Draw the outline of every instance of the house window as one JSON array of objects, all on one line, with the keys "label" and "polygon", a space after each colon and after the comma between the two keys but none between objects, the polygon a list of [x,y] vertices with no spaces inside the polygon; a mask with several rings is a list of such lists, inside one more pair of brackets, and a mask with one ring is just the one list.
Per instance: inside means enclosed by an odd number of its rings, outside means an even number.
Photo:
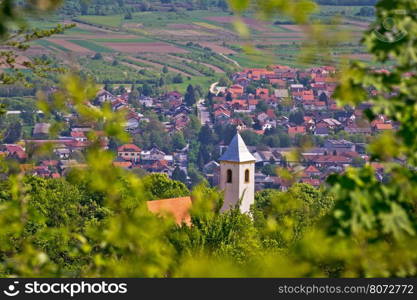
[{"label": "house window", "polygon": [[227,183],[232,183],[232,170],[228,169],[227,172]]},{"label": "house window", "polygon": [[247,168],[245,171],[245,183],[249,183],[250,181],[250,172]]}]

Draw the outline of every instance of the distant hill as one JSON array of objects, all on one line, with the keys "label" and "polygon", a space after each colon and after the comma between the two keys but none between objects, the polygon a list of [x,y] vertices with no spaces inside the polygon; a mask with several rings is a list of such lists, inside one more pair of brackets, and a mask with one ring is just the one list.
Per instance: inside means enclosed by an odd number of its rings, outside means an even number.
[{"label": "distant hill", "polygon": [[377,2],[377,0],[315,0],[318,4],[325,5],[345,6],[374,6]]},{"label": "distant hill", "polygon": [[164,11],[189,10],[203,10],[213,8],[218,8],[226,11],[228,8],[227,0],[163,0],[159,1],[155,0],[81,0],[66,0],[60,12],[69,15],[105,15],[129,13],[143,11]]},{"label": "distant hill", "polygon": [[[124,14],[129,14],[133,12],[146,11],[165,11],[188,10],[203,10],[216,8],[223,10],[228,10],[228,0],[141,0],[66,0],[60,11],[67,15],[101,15]],[[364,6],[375,5],[378,0],[313,0],[317,3],[323,5],[348,6]]]}]

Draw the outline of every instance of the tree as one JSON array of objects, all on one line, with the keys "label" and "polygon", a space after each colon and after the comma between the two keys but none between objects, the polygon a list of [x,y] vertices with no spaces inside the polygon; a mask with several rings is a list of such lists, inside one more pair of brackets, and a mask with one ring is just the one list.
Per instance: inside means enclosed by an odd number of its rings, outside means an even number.
[{"label": "tree", "polygon": [[82,1],[80,2],[80,6],[81,14],[83,15],[87,15],[88,13],[88,3]]},{"label": "tree", "polygon": [[191,84],[189,85],[188,85],[186,93],[184,97],[185,103],[187,106],[191,107],[195,104],[197,100],[195,91],[193,86]]},{"label": "tree", "polygon": [[104,90],[109,91],[107,92],[112,93],[113,91],[113,89],[111,85],[107,83],[105,83],[104,88]]},{"label": "tree", "polygon": [[295,112],[291,112],[289,116],[289,120],[292,124],[293,123],[297,125],[300,125],[304,123],[304,113],[300,110],[299,110]]},{"label": "tree", "polygon": [[18,121],[13,121],[8,127],[4,137],[3,142],[8,144],[12,144],[20,140],[22,133],[22,126],[20,122]]},{"label": "tree", "polygon": [[167,72],[169,71],[167,66],[165,64],[162,69],[162,72],[165,74],[169,73]]},{"label": "tree", "polygon": [[172,179],[178,181],[183,182],[181,183],[187,184],[187,174],[181,169],[177,166],[174,170],[172,174]]},{"label": "tree", "polygon": [[230,102],[231,101],[233,100],[232,94],[229,92],[226,94],[226,101]]},{"label": "tree", "polygon": [[279,135],[272,135],[270,136],[264,136],[263,141],[263,143],[269,146],[270,147],[280,147],[281,145],[281,141],[279,137]]},{"label": "tree", "polygon": [[188,174],[190,178],[191,182],[191,187],[197,186],[199,184],[206,182],[206,180],[204,177],[193,164],[189,164],[188,169]]},{"label": "tree", "polygon": [[247,145],[251,146],[255,146],[260,144],[262,137],[253,131],[245,130],[240,133],[243,139]]},{"label": "tree", "polygon": [[255,222],[261,224],[265,221],[265,217],[273,218],[277,225],[277,231],[274,232],[277,242],[282,246],[288,247],[291,244],[295,243],[301,239],[305,230],[320,220],[320,218],[332,209],[334,200],[331,196],[306,184],[295,184],[286,192],[279,192],[275,190],[266,190],[256,193],[255,198],[255,211],[258,210],[261,214],[255,214],[256,218]]},{"label": "tree", "polygon": [[268,106],[266,102],[261,100],[261,102],[260,100],[256,106],[256,110],[259,112],[266,112],[268,110]]},{"label": "tree", "polygon": [[356,167],[364,167],[366,162],[363,158],[359,157],[356,157],[352,159],[352,165]]},{"label": "tree", "polygon": [[151,86],[149,84],[145,83],[142,87],[141,90],[141,94],[145,96],[151,96],[153,94],[153,90]]},{"label": "tree", "polygon": [[132,86],[132,88],[128,98],[128,102],[133,105],[137,105],[137,101],[139,100],[140,94],[136,87],[134,86]]},{"label": "tree", "polygon": [[129,20],[133,19],[132,13],[129,11],[125,14],[124,19]]},{"label": "tree", "polygon": [[209,125],[205,124],[201,129],[198,135],[198,141],[202,144],[206,145],[215,143],[215,139],[214,134],[212,130]]},{"label": "tree", "polygon": [[103,58],[102,54],[98,52],[96,53],[95,54],[92,58],[92,59],[97,60],[102,60]]},{"label": "tree", "polygon": [[262,167],[261,172],[266,175],[271,176],[276,176],[276,172],[277,166],[272,164],[269,164]]},{"label": "tree", "polygon": [[375,15],[375,9],[371,7],[361,7],[360,11],[356,14],[360,16],[371,17]]},{"label": "tree", "polygon": [[175,75],[172,81],[175,84],[183,83],[184,81],[182,76],[179,72],[177,75]]},{"label": "tree", "polygon": [[164,77],[161,76],[159,80],[158,85],[159,87],[163,87],[165,85],[165,81]]},{"label": "tree", "polygon": [[183,133],[179,131],[178,131],[173,134],[172,139],[173,149],[175,150],[179,150],[183,149],[186,145],[186,141],[185,141]]},{"label": "tree", "polygon": [[291,145],[291,139],[287,133],[283,133],[279,134],[280,143],[280,147],[287,148],[285,147],[290,147]]},{"label": "tree", "polygon": [[169,177],[165,174],[156,173],[152,173],[152,174],[145,176],[143,180],[144,187],[148,197],[147,198],[151,200],[155,200],[169,198],[174,198],[179,197],[188,196],[190,193],[186,186],[182,182],[174,180],[169,179]]},{"label": "tree", "polygon": [[218,85],[222,87],[228,87],[233,83],[226,77],[221,77],[218,82]]}]

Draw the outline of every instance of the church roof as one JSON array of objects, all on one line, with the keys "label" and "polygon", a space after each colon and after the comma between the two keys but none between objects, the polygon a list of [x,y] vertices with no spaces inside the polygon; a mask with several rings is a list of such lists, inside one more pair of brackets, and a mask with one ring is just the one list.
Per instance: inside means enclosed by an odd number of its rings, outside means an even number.
[{"label": "church roof", "polygon": [[220,158],[219,161],[243,162],[245,162],[256,161],[256,160],[252,154],[251,154],[242,138],[238,132],[233,138],[226,151]]}]

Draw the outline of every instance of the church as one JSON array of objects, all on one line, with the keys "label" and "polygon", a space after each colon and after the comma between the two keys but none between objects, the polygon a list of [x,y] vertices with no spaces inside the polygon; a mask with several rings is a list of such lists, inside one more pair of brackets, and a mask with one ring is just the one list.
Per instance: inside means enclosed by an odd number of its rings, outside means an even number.
[{"label": "church", "polygon": [[[227,149],[220,158],[220,188],[224,193],[224,201],[220,212],[225,212],[238,206],[242,213],[248,213],[252,204],[254,204],[255,182],[255,164],[256,160],[247,147],[239,133],[236,133]],[[176,198],[147,201],[148,210],[155,214],[162,215],[168,214],[173,216],[176,223],[179,225],[185,224],[191,227],[191,218],[189,210],[192,208],[192,200],[190,196]]]},{"label": "church", "polygon": [[226,211],[239,205],[239,209],[243,213],[249,212],[251,206],[254,202],[255,184],[255,164],[256,160],[252,154],[251,154],[239,133],[236,133],[227,149],[220,158],[220,189],[224,191],[224,202],[221,211]]}]

